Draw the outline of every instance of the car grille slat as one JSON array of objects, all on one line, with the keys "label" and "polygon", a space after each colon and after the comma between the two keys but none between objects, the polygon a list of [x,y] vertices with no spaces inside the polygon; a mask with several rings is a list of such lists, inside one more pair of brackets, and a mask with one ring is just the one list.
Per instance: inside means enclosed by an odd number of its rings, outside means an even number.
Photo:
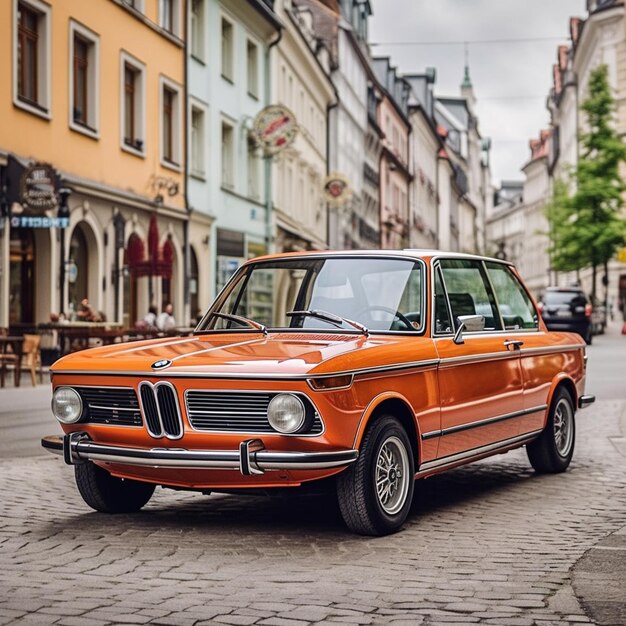
[{"label": "car grille slat", "polygon": [[141,398],[143,413],[145,418],[148,431],[152,436],[159,437],[163,435],[163,431],[159,417],[157,405],[153,387],[149,384],[141,384],[139,389]]},{"label": "car grille slat", "polygon": [[[187,414],[191,425],[195,430],[222,432],[276,433],[267,420],[267,408],[271,398],[277,393],[255,392],[248,392],[226,393],[208,390],[191,390],[186,392],[185,399]],[[314,412],[313,424],[307,435],[318,434],[322,432],[323,426],[318,413]],[[307,398],[300,396],[312,410],[314,410]]]},{"label": "car grille slat", "polygon": [[169,386],[161,385],[156,388],[156,394],[159,405],[164,430],[167,435],[173,438],[177,438],[181,436],[182,432],[182,427],[178,415],[178,403],[176,398],[174,389]]},{"label": "car grille slat", "polygon": [[135,390],[131,388],[93,387],[76,387],[77,391],[81,396],[87,414],[86,423],[107,424],[121,426],[142,426],[142,420],[138,400]]}]

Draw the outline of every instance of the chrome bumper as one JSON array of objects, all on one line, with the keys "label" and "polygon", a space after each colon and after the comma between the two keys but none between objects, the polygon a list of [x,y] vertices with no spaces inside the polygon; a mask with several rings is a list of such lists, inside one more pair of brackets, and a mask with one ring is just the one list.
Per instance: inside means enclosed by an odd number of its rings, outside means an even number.
[{"label": "chrome bumper", "polygon": [[596,399],[595,395],[583,395],[579,397],[578,404],[578,408],[582,409],[591,404],[595,402]]},{"label": "chrome bumper", "polygon": [[42,438],[41,446],[50,452],[63,456],[67,464],[73,465],[88,461],[97,461],[154,467],[170,467],[182,469],[219,469],[238,470],[244,475],[258,475],[270,470],[312,470],[334,468],[348,465],[358,458],[358,450],[353,449],[325,452],[273,452],[266,450],[262,439],[250,439],[241,442],[238,450],[191,450],[180,448],[132,448],[101,444],[91,441],[86,433],[76,432],[63,436],[53,435]]}]

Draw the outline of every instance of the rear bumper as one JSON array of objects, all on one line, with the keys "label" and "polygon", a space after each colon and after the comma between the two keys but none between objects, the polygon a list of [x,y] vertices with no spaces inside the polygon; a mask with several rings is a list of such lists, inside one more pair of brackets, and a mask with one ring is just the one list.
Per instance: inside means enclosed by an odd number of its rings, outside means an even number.
[{"label": "rear bumper", "polygon": [[587,395],[583,395],[579,397],[578,402],[578,407],[582,409],[591,404],[595,402],[596,398],[595,395],[589,395],[591,394]]},{"label": "rear bumper", "polygon": [[310,470],[335,468],[349,465],[358,458],[358,450],[352,449],[324,452],[274,452],[266,450],[262,439],[250,439],[241,442],[238,450],[189,450],[181,448],[131,448],[94,443],[86,433],[76,432],[63,436],[55,435],[44,437],[41,441],[42,447],[52,453],[63,456],[66,463],[73,465],[88,461],[99,461],[129,465],[189,469],[205,469],[238,470],[244,475],[258,475],[270,470]]}]

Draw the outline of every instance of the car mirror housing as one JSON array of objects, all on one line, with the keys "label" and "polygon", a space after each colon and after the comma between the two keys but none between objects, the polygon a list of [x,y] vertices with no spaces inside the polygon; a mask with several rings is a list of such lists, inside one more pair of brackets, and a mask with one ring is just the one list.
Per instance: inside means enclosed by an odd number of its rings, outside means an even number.
[{"label": "car mirror housing", "polygon": [[484,330],[485,326],[485,317],[482,315],[461,315],[456,318],[456,324],[457,328],[453,340],[456,345],[464,343],[463,335],[463,331],[472,332],[479,332]]}]

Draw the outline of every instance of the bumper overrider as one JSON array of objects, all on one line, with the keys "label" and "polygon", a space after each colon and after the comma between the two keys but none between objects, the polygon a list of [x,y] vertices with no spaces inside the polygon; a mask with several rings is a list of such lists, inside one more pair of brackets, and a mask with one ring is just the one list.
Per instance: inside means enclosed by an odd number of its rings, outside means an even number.
[{"label": "bumper overrider", "polygon": [[268,451],[261,439],[249,439],[241,442],[238,450],[191,450],[180,448],[132,448],[95,443],[85,432],[73,432],[64,436],[54,435],[44,437],[41,441],[42,447],[52,453],[62,455],[67,464],[74,465],[88,461],[98,461],[131,465],[188,469],[199,469],[238,470],[244,475],[260,475],[270,470],[310,470],[335,468],[349,465],[357,459],[359,450],[351,449],[323,452]]}]

